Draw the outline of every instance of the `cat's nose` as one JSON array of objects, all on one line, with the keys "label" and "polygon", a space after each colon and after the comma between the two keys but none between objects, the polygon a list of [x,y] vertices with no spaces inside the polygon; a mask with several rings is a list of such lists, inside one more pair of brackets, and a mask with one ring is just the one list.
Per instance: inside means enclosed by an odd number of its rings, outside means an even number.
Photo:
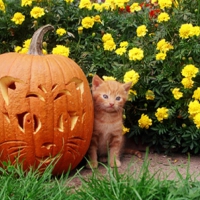
[{"label": "cat's nose", "polygon": [[113,107],[114,105],[114,103],[109,103],[110,107]]}]

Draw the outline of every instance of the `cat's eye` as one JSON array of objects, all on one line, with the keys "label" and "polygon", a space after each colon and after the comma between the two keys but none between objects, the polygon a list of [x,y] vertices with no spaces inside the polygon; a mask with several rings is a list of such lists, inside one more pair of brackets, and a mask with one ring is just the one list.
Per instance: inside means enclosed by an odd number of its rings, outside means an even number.
[{"label": "cat's eye", "polygon": [[108,95],[104,94],[103,97],[104,99],[108,99]]},{"label": "cat's eye", "polygon": [[120,95],[119,97],[118,95],[116,98],[117,101],[120,101],[121,99]]}]

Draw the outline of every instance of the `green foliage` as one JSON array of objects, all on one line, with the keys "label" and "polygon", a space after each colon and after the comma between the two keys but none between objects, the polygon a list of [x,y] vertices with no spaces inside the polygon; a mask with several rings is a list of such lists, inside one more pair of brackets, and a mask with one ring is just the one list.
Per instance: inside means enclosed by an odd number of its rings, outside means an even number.
[{"label": "green foliage", "polygon": [[[91,74],[105,75],[115,77],[118,81],[123,81],[124,75],[128,71],[133,70],[137,72],[140,77],[138,82],[131,88],[136,91],[138,95],[131,95],[125,109],[126,116],[125,125],[130,128],[129,137],[140,137],[149,144],[163,150],[168,151],[180,149],[184,152],[190,151],[196,153],[200,152],[199,122],[195,121],[190,115],[188,108],[189,103],[194,100],[193,93],[199,86],[200,81],[199,72],[193,78],[194,83],[191,88],[186,88],[181,82],[184,78],[181,73],[185,66],[191,64],[199,69],[200,63],[200,32],[195,35],[185,38],[180,35],[180,27],[185,24],[190,24],[194,27],[199,27],[200,23],[200,2],[192,0],[167,0],[172,3],[170,7],[161,9],[159,4],[147,3],[141,4],[141,11],[129,12],[129,7],[136,1],[126,1],[125,8],[121,9],[118,5],[111,6],[107,9],[98,10],[93,7],[89,7],[78,8],[84,0],[67,3],[67,0],[34,0],[31,5],[21,7],[21,0],[4,0],[5,6],[5,12],[0,10],[0,34],[1,40],[0,53],[14,51],[15,47],[19,46],[23,47],[24,41],[31,38],[35,30],[44,25],[50,23],[56,28],[64,28],[68,33],[60,36],[55,31],[46,35],[44,39],[47,45],[44,45],[44,49],[50,54],[57,44],[69,47],[70,51],[69,57],[77,62],[91,81]],[[120,47],[120,43],[124,41],[128,41],[128,46],[125,53],[121,56],[116,54],[115,50],[109,51],[104,49],[102,38],[107,33],[111,34],[116,45],[116,49]],[[158,42],[163,39],[174,48],[167,51],[165,59],[161,60],[155,58],[159,51],[157,48]],[[99,16],[102,22],[95,22],[91,28],[83,28],[82,32],[78,31],[83,19],[88,16],[91,17]],[[143,49],[144,54],[144,58],[134,61],[129,59],[129,51],[134,47]],[[45,14],[37,19],[30,16],[30,12],[35,5],[45,9]],[[152,124],[147,128],[139,126],[138,122],[143,114],[146,115],[152,120]],[[158,108],[164,108],[168,109],[168,117],[160,121],[155,115]],[[24,22],[20,25],[16,24],[11,20],[16,12],[21,12],[25,17]],[[143,37],[139,37],[137,33],[137,28],[142,25],[145,25],[148,31]],[[163,12],[168,13],[170,19],[166,21],[158,22],[158,15]],[[180,99],[175,99],[171,91],[175,88],[179,88],[183,95]],[[149,89],[154,93],[155,97],[150,100],[146,100],[146,93]]]}]

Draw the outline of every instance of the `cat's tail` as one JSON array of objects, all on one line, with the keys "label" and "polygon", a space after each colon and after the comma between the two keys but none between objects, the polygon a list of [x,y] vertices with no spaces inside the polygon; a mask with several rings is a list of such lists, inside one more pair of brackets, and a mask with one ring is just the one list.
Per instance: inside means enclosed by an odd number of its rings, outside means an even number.
[{"label": "cat's tail", "polygon": [[142,155],[140,151],[132,149],[126,148],[124,150],[124,154],[129,154],[137,156],[138,158],[142,158]]}]

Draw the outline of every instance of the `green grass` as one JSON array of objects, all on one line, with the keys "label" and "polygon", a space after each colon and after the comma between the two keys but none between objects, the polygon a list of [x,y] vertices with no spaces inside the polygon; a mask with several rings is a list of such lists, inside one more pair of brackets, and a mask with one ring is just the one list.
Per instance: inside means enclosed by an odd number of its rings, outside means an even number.
[{"label": "green grass", "polygon": [[[189,160],[188,165],[187,173],[185,176],[181,175],[178,169],[174,168],[176,175],[175,180],[168,180],[168,176],[166,173],[163,179],[163,172],[159,171],[153,174],[148,171],[149,163],[146,158],[144,163],[139,171],[135,170],[136,171],[127,170],[127,172],[120,174],[117,168],[112,168],[105,166],[106,173],[102,174],[97,170],[93,170],[91,176],[84,178],[79,171],[72,177],[69,178],[69,173],[65,174],[60,177],[51,177],[52,166],[47,168],[45,172],[41,175],[37,170],[35,171],[30,170],[28,173],[24,173],[19,164],[15,169],[13,166],[8,165],[6,169],[0,168],[0,200],[52,200],[103,200],[146,200],[200,200],[200,183],[197,179],[197,176],[191,175],[189,173]],[[77,187],[69,187],[70,180],[78,177],[81,181],[81,185]]]}]

